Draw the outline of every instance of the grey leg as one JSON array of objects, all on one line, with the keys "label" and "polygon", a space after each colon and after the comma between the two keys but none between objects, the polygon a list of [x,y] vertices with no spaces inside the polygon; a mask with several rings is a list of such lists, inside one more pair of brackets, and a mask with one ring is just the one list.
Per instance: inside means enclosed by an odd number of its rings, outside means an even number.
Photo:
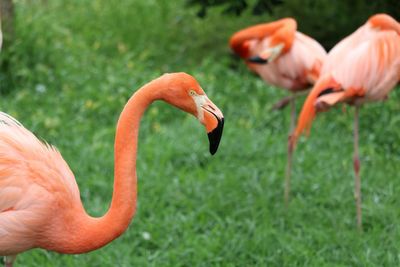
[{"label": "grey leg", "polygon": [[289,204],[290,197],[291,177],[292,162],[293,148],[290,141],[290,137],[294,130],[296,117],[295,99],[294,97],[290,99],[290,103],[291,113],[289,134],[287,148],[287,162],[285,174],[285,188],[284,195],[285,207],[287,208]]},{"label": "grey leg", "polygon": [[359,140],[359,106],[355,106],[354,129],[354,149],[353,164],[355,176],[354,190],[354,194],[356,205],[356,211],[357,227],[359,231],[362,231],[362,210],[361,206],[362,202],[361,193],[361,186],[360,169],[359,146],[358,144]]}]

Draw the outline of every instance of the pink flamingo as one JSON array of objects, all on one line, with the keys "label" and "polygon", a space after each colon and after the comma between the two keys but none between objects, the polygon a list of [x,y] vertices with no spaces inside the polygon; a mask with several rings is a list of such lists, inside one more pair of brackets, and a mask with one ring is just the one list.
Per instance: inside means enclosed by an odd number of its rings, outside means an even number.
[{"label": "pink flamingo", "polygon": [[5,113],[0,113],[0,255],[6,255],[5,266],[12,267],[16,254],[34,248],[41,248],[67,254],[85,253],[102,247],[122,234],[135,214],[137,192],[136,163],[137,144],[140,120],[147,107],[155,100],[163,100],[195,116],[205,127],[209,137],[211,154],[214,154],[217,150],[222,133],[224,120],[221,111],[211,102],[195,79],[190,75],[183,73],[166,74],[145,85],[134,94],[127,103],[118,120],[115,142],[115,175],[113,195],[110,207],[106,214],[100,218],[90,217],[85,211],[81,202],[79,190],[72,172],[56,148],[41,142],[18,122]]},{"label": "pink flamingo", "polygon": [[[297,31],[297,22],[292,18],[285,18],[273,22],[252,26],[236,32],[230,39],[230,46],[235,53],[245,60],[249,68],[255,72],[267,83],[289,90],[293,95],[279,102],[273,107],[280,108],[290,102],[291,112],[290,128],[289,133],[293,131],[296,119],[295,100],[298,92],[308,89],[318,79],[321,67],[326,56],[326,52],[322,46],[316,41],[303,33]],[[286,206],[288,206],[290,190],[290,179],[292,160],[292,152],[288,142],[287,162],[285,178],[285,190],[284,197]]]},{"label": "pink flamingo", "polygon": [[354,133],[354,153],[355,195],[358,228],[362,231],[361,198],[360,163],[358,149],[358,124],[359,106],[366,102],[385,100],[388,94],[396,85],[400,78],[400,24],[391,17],[385,14],[378,14],[373,16],[355,32],[340,42],[330,51],[322,69],[321,76],[308,96],[301,111],[297,126],[292,137],[291,144],[293,148],[298,137],[305,129],[309,129],[317,112],[325,111],[337,103],[344,102],[355,106]]}]

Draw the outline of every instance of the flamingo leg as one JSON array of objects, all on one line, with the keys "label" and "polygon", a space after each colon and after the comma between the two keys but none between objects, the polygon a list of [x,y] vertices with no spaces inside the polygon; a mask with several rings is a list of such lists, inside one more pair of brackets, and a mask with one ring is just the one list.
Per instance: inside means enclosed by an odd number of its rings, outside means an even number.
[{"label": "flamingo leg", "polygon": [[285,188],[284,195],[285,207],[287,208],[289,204],[290,196],[291,180],[292,158],[293,153],[293,149],[292,145],[290,141],[290,137],[292,133],[294,130],[296,117],[295,98],[296,97],[292,97],[290,100],[290,110],[291,108],[290,115],[290,126],[288,139],[287,150],[287,161],[285,175]]},{"label": "flamingo leg", "polygon": [[361,186],[360,169],[359,146],[358,144],[359,140],[359,106],[357,105],[355,106],[354,129],[354,149],[353,164],[355,176],[354,190],[354,194],[356,205],[356,209],[357,227],[359,231],[362,231],[362,211],[361,206],[362,202],[361,193]]},{"label": "flamingo leg", "polygon": [[308,93],[312,90],[306,90],[298,92],[297,92],[283,98],[277,102],[272,106],[271,110],[280,110],[284,108],[289,104],[291,103],[291,100],[302,96],[304,95],[308,95]]},{"label": "flamingo leg", "polygon": [[5,260],[4,261],[5,263],[5,267],[13,267],[13,263],[15,260],[16,259],[16,255],[12,255],[10,256],[5,256]]}]

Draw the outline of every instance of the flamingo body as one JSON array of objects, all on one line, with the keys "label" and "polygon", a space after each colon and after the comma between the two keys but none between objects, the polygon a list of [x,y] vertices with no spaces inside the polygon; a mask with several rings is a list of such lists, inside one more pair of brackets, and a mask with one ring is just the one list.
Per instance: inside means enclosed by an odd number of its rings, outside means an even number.
[{"label": "flamingo body", "polygon": [[[400,35],[394,31],[382,31],[373,28],[369,24],[361,28],[355,35],[356,40],[349,43],[351,53],[342,54],[345,47],[333,50],[326,65],[323,69],[323,73],[331,73],[333,80],[337,82],[345,90],[349,90],[349,88],[360,89],[364,91],[364,96],[358,101],[376,101],[385,99],[390,90],[394,88],[399,79],[400,55]],[[361,35],[365,38],[356,38]],[[341,54],[344,56],[339,60]]]},{"label": "flamingo body", "polygon": [[48,226],[52,226],[61,213],[60,209],[68,212],[71,208],[75,209],[82,208],[78,186],[70,169],[60,154],[55,148],[40,141],[29,131],[5,113],[0,113],[0,255],[7,255],[16,254],[37,246],[37,238],[49,231]]},{"label": "flamingo body", "polygon": [[[321,76],[310,93],[305,102],[299,118],[298,124],[294,134],[294,141],[305,129],[310,127],[313,119],[316,113],[316,108],[324,110],[340,102],[359,104],[366,102],[377,101],[386,99],[388,94],[395,86],[400,79],[400,25],[394,19],[387,15],[383,14],[379,14],[370,18],[365,24],[352,34],[341,41],[329,52],[321,71]],[[330,93],[325,93],[327,89],[331,89]],[[393,26],[382,27],[381,24]],[[374,20],[374,24],[370,23]]]},{"label": "flamingo body", "polygon": [[[303,33],[296,31],[294,41],[289,51],[279,56],[272,62],[264,65],[258,64],[253,64],[249,63],[251,69],[253,69],[266,83],[292,91],[297,91],[307,89],[318,77],[326,53],[320,44]],[[266,37],[262,42],[257,44],[255,43],[251,50],[250,55],[254,56],[258,55],[270,46],[271,38]]]}]

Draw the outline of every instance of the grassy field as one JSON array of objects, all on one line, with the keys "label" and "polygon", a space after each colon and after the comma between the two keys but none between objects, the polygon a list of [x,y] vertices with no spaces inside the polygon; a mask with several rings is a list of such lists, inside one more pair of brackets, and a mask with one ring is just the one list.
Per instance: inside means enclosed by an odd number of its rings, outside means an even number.
[{"label": "grassy field", "polygon": [[227,45],[228,38],[235,30],[266,18],[220,16],[216,10],[203,20],[196,18],[195,10],[183,8],[183,1],[120,0],[117,4],[99,0],[80,0],[16,1],[16,41],[9,51],[1,54],[2,68],[0,73],[1,109],[14,116],[41,138],[58,147],[75,174],[84,204],[90,215],[99,216],[105,212],[111,199],[113,167],[113,143],[116,121],[125,102],[140,86],[166,72],[185,71],[195,76],[209,96],[224,112],[226,123],[219,152],[213,157],[208,154],[208,142],[203,128],[192,116],[186,115],[163,103],[153,104],[143,119],[140,131],[138,163],[139,189],[138,211],[127,232],[106,247],[88,254],[71,256],[36,249],[20,255],[16,266],[241,266],[400,266],[400,134],[400,94],[394,91],[388,101],[364,107],[361,112],[361,143],[364,234],[356,232],[353,192],[352,153],[352,108],[344,112],[339,108],[317,117],[309,139],[302,138],[295,154],[291,204],[285,213],[283,202],[283,183],[289,110],[270,112],[270,106],[286,93],[282,90],[267,86],[230,55]]}]

